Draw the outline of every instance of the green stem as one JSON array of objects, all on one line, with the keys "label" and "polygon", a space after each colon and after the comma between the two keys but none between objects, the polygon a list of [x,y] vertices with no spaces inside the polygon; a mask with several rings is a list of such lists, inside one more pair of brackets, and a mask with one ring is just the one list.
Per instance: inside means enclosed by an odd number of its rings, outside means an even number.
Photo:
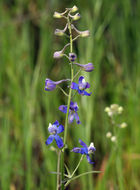
[{"label": "green stem", "polygon": [[91,172],[86,172],[76,176],[70,179],[65,185],[65,187],[67,187],[71,181],[72,181],[78,178],[88,174],[97,173],[101,173],[101,171],[89,171]]},{"label": "green stem", "polygon": [[57,168],[57,185],[56,190],[59,190],[59,186],[60,176],[59,171],[60,173],[60,161],[61,151],[59,151],[58,154]]},{"label": "green stem", "polygon": [[74,80],[78,75],[81,71],[83,69],[79,69],[79,70],[75,75],[73,79]]},{"label": "green stem", "polygon": [[77,170],[80,164],[83,159],[84,155],[82,155],[78,164],[72,174],[71,177],[71,179]]},{"label": "green stem", "polygon": [[[72,90],[70,87],[69,91],[68,100],[67,106],[67,110],[65,122],[65,126],[64,137],[64,145],[65,147],[67,137],[68,123],[68,119],[70,104],[72,92]],[[64,158],[65,148],[64,146],[61,162],[61,170],[62,176],[61,181],[62,185],[61,186],[61,190],[64,190]],[[71,54],[73,50],[73,46],[72,33],[71,24],[69,18],[70,17],[67,17],[68,25],[69,32],[70,36],[70,52]],[[74,76],[73,72],[74,73],[73,69],[73,65],[71,62],[71,84],[73,80],[73,74]]]},{"label": "green stem", "polygon": [[[65,126],[64,139],[64,146],[66,143],[67,134],[68,122],[68,118],[70,105],[72,90],[70,87],[69,93],[67,106],[67,110],[65,122]],[[70,53],[72,53],[73,46],[72,39],[71,26],[71,24],[68,17],[68,25],[70,36]],[[71,84],[73,80],[73,64],[71,64]]]},{"label": "green stem", "polygon": [[57,87],[58,88],[62,91],[64,95],[68,97],[69,96],[58,84]]},{"label": "green stem", "polygon": [[112,117],[112,123],[114,126],[113,125],[114,133],[115,137],[116,135],[117,142],[115,144],[116,152],[115,150],[116,156],[116,169],[118,181],[119,187],[120,190],[123,190],[124,188],[123,181],[122,168],[121,153],[121,141],[120,134],[121,136],[120,132],[120,128],[116,128],[117,126],[117,124],[114,118],[114,121]]}]

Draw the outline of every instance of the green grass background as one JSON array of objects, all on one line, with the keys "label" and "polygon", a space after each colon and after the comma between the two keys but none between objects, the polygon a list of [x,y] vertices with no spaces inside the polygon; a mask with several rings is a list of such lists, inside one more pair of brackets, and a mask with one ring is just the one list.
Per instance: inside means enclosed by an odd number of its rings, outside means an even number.
[{"label": "green grass background", "polygon": [[[90,166],[85,159],[79,169],[77,174],[95,169],[104,171],[99,175],[87,175],[73,182],[67,189],[100,190],[140,190],[140,86],[140,1],[136,0],[94,0],[78,1],[38,0],[34,1],[22,0],[1,0],[0,3],[0,190],[46,190],[55,189],[56,185],[56,175],[50,174],[50,171],[56,171],[56,166],[57,158],[55,152],[51,151],[45,145],[45,141],[49,135],[47,130],[48,124],[53,122],[57,119],[64,124],[64,115],[58,111],[59,105],[66,103],[66,99],[60,91],[56,90],[52,92],[44,92],[44,84],[45,78],[49,77],[53,80],[57,80],[70,77],[70,68],[66,59],[54,60],[53,55],[54,51],[59,50],[68,42],[65,38],[59,38],[54,36],[54,32],[55,28],[64,28],[65,22],[53,18],[53,11],[61,12],[67,7],[71,7],[77,5],[82,16],[81,20],[75,23],[79,30],[89,29],[92,35],[88,38],[79,39],[74,45],[74,49],[78,57],[78,62],[85,64],[92,61],[96,69],[91,73],[82,73],[91,84],[91,89],[93,93],[91,97],[75,97],[79,105],[79,112],[82,125],[78,127],[75,122],[69,129],[68,140],[70,150],[74,146],[78,146],[78,139],[80,138],[87,143],[94,141],[96,149],[95,160],[95,166]],[[124,111],[120,119],[128,123],[128,127],[121,131],[119,144],[120,148],[120,152],[116,153],[110,143],[105,136],[106,132],[111,129],[104,108],[112,103],[116,103],[124,107]],[[66,161],[71,170],[75,167],[80,157],[70,152],[67,156]]]}]

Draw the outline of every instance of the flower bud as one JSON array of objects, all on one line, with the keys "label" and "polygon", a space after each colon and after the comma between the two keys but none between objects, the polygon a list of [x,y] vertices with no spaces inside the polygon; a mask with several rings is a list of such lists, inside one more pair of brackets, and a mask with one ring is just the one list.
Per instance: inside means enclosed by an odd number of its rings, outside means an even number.
[{"label": "flower bud", "polygon": [[123,107],[121,105],[118,109],[118,113],[121,114],[123,111]]},{"label": "flower bud", "polygon": [[110,108],[108,107],[106,107],[104,111],[108,113],[109,111],[110,113]]},{"label": "flower bud", "polygon": [[64,34],[63,30],[57,29],[56,29],[54,33],[55,35],[59,36],[63,36]]},{"label": "flower bud", "polygon": [[126,128],[127,126],[127,125],[124,121],[121,125],[120,123],[120,128]]},{"label": "flower bud", "polygon": [[106,135],[107,138],[111,138],[112,134],[111,132],[107,132]]},{"label": "flower bud", "polygon": [[56,86],[55,82],[47,78],[45,81],[45,90],[48,91],[53,91],[56,87]]},{"label": "flower bud", "polygon": [[80,66],[81,68],[82,69],[87,72],[89,72],[93,71],[94,67],[92,63],[89,63],[84,65],[77,63],[73,63],[76,65]]},{"label": "flower bud", "polygon": [[72,63],[73,62],[75,61],[77,57],[75,53],[69,53],[69,59]]},{"label": "flower bud", "polygon": [[53,58],[57,59],[61,58],[64,54],[63,55],[63,51],[58,51],[54,52]]},{"label": "flower bud", "polygon": [[112,110],[113,111],[117,112],[118,110],[118,106],[119,108],[118,104],[112,104],[110,107]]},{"label": "flower bud", "polygon": [[72,14],[73,13],[77,11],[78,9],[78,7],[74,5],[71,9]]},{"label": "flower bud", "polygon": [[80,32],[80,36],[83,37],[88,37],[90,35],[90,31],[88,30]]},{"label": "flower bud", "polygon": [[111,111],[110,111],[106,113],[109,115],[107,116],[112,117],[114,113]]},{"label": "flower bud", "polygon": [[79,13],[77,13],[73,16],[71,16],[74,21],[78,20],[79,18],[80,20],[80,16],[81,17]]},{"label": "flower bud", "polygon": [[53,151],[57,151],[57,150],[54,146],[50,146],[50,150]]},{"label": "flower bud", "polygon": [[62,14],[57,12],[54,12],[54,13],[53,17],[56,18],[62,18]]},{"label": "flower bud", "polygon": [[63,36],[67,29],[68,25],[67,23],[65,27],[63,30],[57,29],[56,29],[54,33],[55,33],[55,35],[59,36]]},{"label": "flower bud", "polygon": [[73,24],[71,25],[72,29],[73,29],[82,37],[88,37],[90,35],[90,31],[88,30],[82,31],[78,30]]},{"label": "flower bud", "polygon": [[51,79],[47,78],[45,81],[45,90],[48,91],[52,91],[57,87],[55,86],[63,82],[70,81],[70,79],[65,79],[58,81],[52,81]]},{"label": "flower bud", "polygon": [[116,142],[116,136],[112,136],[111,139],[112,142]]}]

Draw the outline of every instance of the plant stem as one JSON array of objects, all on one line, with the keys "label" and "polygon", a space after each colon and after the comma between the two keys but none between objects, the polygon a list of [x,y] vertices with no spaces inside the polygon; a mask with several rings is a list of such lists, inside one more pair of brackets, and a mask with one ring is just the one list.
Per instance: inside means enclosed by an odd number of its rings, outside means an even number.
[{"label": "plant stem", "polygon": [[65,185],[65,187],[68,186],[68,185],[71,181],[83,176],[88,174],[97,173],[101,173],[101,171],[88,171],[90,172],[86,172],[76,176],[70,179]]},{"label": "plant stem", "polygon": [[79,69],[79,70],[75,75],[73,79],[74,80],[78,75],[81,71],[83,69]]},{"label": "plant stem", "polygon": [[68,97],[68,95],[58,84],[57,87],[58,88],[62,91],[64,95]]},{"label": "plant stem", "polygon": [[[64,145],[65,147],[67,137],[68,121],[69,110],[70,106],[71,97],[72,93],[72,89],[70,87],[69,92],[67,107],[67,110],[65,122],[65,126],[64,137]],[[64,146],[61,162],[61,170],[62,176],[61,181],[62,185],[61,186],[61,190],[64,190],[64,158],[65,148]],[[73,49],[73,45],[72,34],[71,23],[68,15],[67,19],[69,32],[70,38],[70,53],[72,53]],[[71,62],[71,84],[73,81],[73,73],[74,73],[73,69],[73,65]]]},{"label": "plant stem", "polygon": [[59,171],[60,173],[60,161],[61,151],[59,151],[58,154],[57,168],[57,185],[56,190],[59,190],[59,186],[60,176]]},{"label": "plant stem", "polygon": [[[71,94],[72,94],[72,90],[70,87],[69,93],[67,106],[67,110],[65,122],[65,126],[64,139],[64,144],[65,146],[67,135],[68,121],[69,110],[70,106]],[[71,26],[71,24],[68,17],[68,25],[70,36],[70,53],[72,53],[73,46],[72,39]],[[73,65],[71,62],[71,84],[73,80]]]},{"label": "plant stem", "polygon": [[71,177],[71,179],[77,170],[80,164],[83,159],[84,155],[82,155],[80,159],[78,164],[72,174]]}]

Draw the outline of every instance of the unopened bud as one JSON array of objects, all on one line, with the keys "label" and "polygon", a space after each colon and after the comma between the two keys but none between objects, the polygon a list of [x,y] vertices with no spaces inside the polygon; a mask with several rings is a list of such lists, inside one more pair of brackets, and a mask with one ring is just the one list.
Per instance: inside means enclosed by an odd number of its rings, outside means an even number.
[{"label": "unopened bud", "polygon": [[73,62],[75,61],[77,57],[75,53],[69,53],[69,59],[72,63]]},{"label": "unopened bud", "polygon": [[90,35],[90,31],[88,30],[80,32],[80,36],[83,37],[88,37]]},{"label": "unopened bud", "polygon": [[63,36],[64,34],[63,30],[57,29],[56,29],[54,33],[55,35],[59,36]]},{"label": "unopened bud", "polygon": [[76,13],[73,17],[72,15],[72,19],[76,21],[77,20],[81,18],[79,17],[81,17],[79,13]]},{"label": "unopened bud", "polygon": [[59,36],[63,36],[67,29],[68,25],[67,23],[65,27],[63,30],[57,29],[56,29],[54,33],[55,33],[55,35]]},{"label": "unopened bud", "polygon": [[71,9],[72,14],[73,13],[77,11],[78,9],[78,7],[74,5]]},{"label": "unopened bud", "polygon": [[54,13],[53,17],[56,18],[62,18],[62,14],[57,12],[54,12]]},{"label": "unopened bud", "polygon": [[110,110],[109,106],[108,108],[107,106],[104,111],[108,113]]},{"label": "unopened bud", "polygon": [[[68,81],[69,81],[69,79],[65,79],[58,81],[52,81],[51,79],[47,78],[45,81],[45,90],[48,91],[53,91],[55,89],[57,85],[63,82]],[[50,132],[52,126],[50,123],[48,129],[51,134],[51,130]]]},{"label": "unopened bud", "polygon": [[94,67],[92,63],[84,64],[84,65],[77,63],[73,63],[76,65],[80,66],[82,70],[87,71],[85,72],[89,72],[93,71]]},{"label": "unopened bud", "polygon": [[107,116],[112,117],[113,116],[113,112],[111,111],[110,111],[106,113],[109,115]]},{"label": "unopened bud", "polygon": [[53,58],[54,57],[56,59],[58,59],[62,57],[64,55],[62,51],[58,51],[54,52]]},{"label": "unopened bud", "polygon": [[52,151],[56,151],[57,149],[53,146],[51,146],[50,149]]},{"label": "unopened bud", "polygon": [[127,125],[124,121],[121,125],[120,123],[120,128],[126,128],[127,126]]},{"label": "unopened bud", "polygon": [[121,105],[118,109],[118,113],[121,114],[123,111],[123,107]]},{"label": "unopened bud", "polygon": [[107,132],[106,135],[107,138],[111,138],[112,134],[111,132]]},{"label": "unopened bud", "polygon": [[119,107],[118,104],[112,104],[110,107],[112,110],[113,111],[117,112]]},{"label": "unopened bud", "polygon": [[112,136],[111,139],[112,142],[116,142],[116,136]]}]

